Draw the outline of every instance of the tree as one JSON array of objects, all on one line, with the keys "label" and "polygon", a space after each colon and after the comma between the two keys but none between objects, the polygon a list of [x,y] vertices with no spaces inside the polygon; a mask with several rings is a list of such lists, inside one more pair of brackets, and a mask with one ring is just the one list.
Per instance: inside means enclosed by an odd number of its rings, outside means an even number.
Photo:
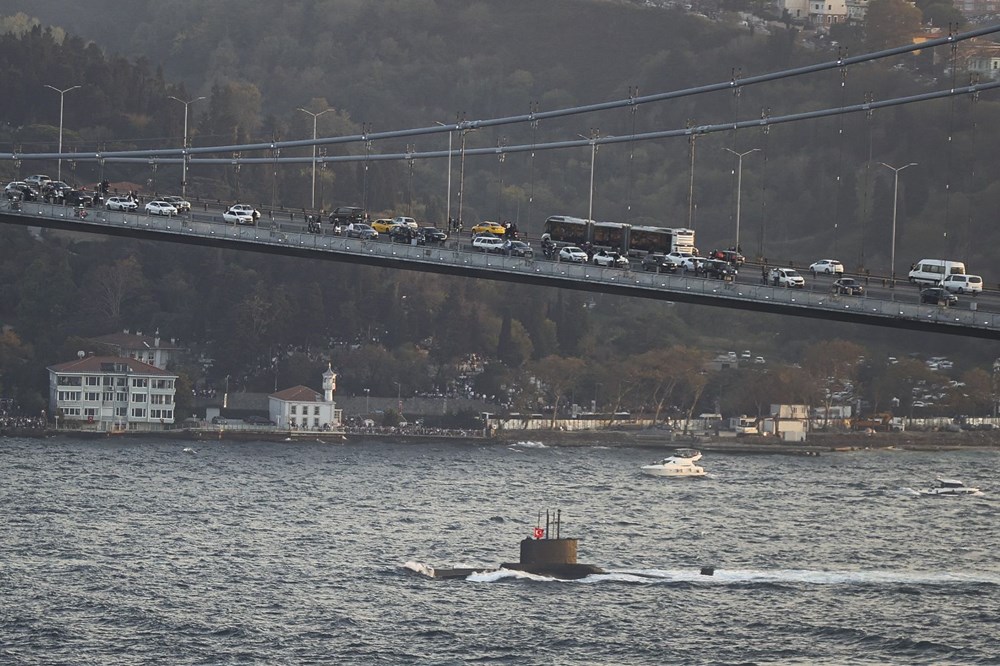
[{"label": "tree", "polygon": [[558,415],[560,402],[566,397],[567,391],[574,385],[586,367],[584,360],[573,357],[569,358],[552,355],[540,360],[535,371],[539,379],[546,385],[548,397],[552,400],[553,412],[551,425],[554,430]]},{"label": "tree", "polygon": [[922,15],[921,11],[905,0],[872,0],[868,6],[865,21],[865,46],[868,51],[877,51],[911,44],[915,36],[921,33]]}]

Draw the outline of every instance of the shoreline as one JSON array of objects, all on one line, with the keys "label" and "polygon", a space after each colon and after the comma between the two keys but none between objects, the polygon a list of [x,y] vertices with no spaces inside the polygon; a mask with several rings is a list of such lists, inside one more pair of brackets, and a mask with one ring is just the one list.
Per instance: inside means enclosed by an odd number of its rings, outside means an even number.
[{"label": "shoreline", "polygon": [[146,432],[115,432],[72,430],[7,429],[0,432],[0,437],[19,437],[31,439],[47,439],[61,437],[76,439],[114,439],[119,437],[200,441],[247,441],[280,443],[297,442],[342,445],[373,440],[406,444],[461,443],[484,445],[511,446],[523,442],[537,443],[551,447],[617,446],[665,451],[681,448],[697,448],[705,452],[741,454],[812,455],[863,450],[894,450],[935,451],[964,450],[1000,450],[1000,433],[970,432],[917,432],[862,434],[858,433],[812,433],[804,442],[784,442],[762,437],[704,436],[674,437],[668,432],[621,430],[593,430],[572,432],[553,430],[502,431],[491,437],[476,436],[468,434],[415,433],[259,431],[249,430],[177,430]]}]

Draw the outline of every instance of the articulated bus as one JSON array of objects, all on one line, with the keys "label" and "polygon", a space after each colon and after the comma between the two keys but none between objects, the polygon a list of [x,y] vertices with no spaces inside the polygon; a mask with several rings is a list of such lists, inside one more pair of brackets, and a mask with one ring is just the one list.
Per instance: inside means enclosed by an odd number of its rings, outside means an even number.
[{"label": "articulated bus", "polygon": [[558,245],[583,245],[589,242],[595,247],[615,250],[627,255],[640,256],[649,253],[668,253],[673,251],[694,252],[694,231],[689,229],[677,229],[649,226],[634,226],[622,223],[604,222],[597,222],[569,216],[551,216],[546,220],[542,238],[548,238]]}]

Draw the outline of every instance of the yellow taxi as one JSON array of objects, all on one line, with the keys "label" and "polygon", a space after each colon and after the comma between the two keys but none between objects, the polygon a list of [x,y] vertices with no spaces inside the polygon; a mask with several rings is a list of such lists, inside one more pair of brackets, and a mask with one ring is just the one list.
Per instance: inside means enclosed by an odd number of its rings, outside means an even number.
[{"label": "yellow taxi", "polygon": [[506,232],[506,228],[502,225],[498,223],[489,221],[483,221],[471,228],[474,235],[475,234],[490,233],[499,236],[503,236]]},{"label": "yellow taxi", "polygon": [[398,225],[399,224],[391,219],[384,218],[380,218],[371,223],[371,226],[380,234],[385,234],[389,233],[390,229]]}]

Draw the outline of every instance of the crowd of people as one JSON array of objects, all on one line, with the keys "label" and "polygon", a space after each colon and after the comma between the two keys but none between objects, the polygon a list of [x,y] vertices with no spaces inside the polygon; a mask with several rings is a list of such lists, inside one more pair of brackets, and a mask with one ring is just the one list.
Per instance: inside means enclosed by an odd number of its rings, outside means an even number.
[{"label": "crowd of people", "polygon": [[0,398],[0,429],[5,430],[43,430],[46,426],[45,419],[40,416],[27,416],[23,415],[22,411],[16,400],[9,398]]}]

